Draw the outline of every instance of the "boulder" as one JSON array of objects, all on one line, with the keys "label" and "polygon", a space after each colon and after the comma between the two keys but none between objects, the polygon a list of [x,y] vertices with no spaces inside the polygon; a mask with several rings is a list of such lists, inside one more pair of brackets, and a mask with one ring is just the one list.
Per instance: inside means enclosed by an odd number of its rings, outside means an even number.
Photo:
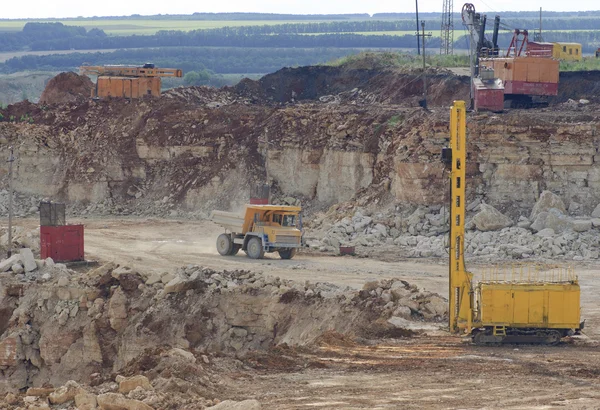
[{"label": "boulder", "polygon": [[19,400],[17,396],[14,394],[10,392],[8,393],[7,393],[4,399],[4,401],[6,404],[13,405],[17,404]]},{"label": "boulder", "polygon": [[196,358],[193,353],[190,352],[179,348],[173,348],[168,352],[168,356],[171,357],[179,357],[184,359],[188,362],[192,363],[196,363]]},{"label": "boulder", "polygon": [[429,297],[429,302],[426,306],[431,312],[437,315],[442,316],[446,315],[448,310],[448,302],[438,296],[433,296]]},{"label": "boulder", "polygon": [[19,263],[17,263],[11,266],[12,273],[19,274],[24,272],[23,266]]},{"label": "boulder", "polygon": [[74,400],[75,396],[80,393],[82,389],[79,384],[72,380],[67,382],[64,386],[60,387],[53,392],[48,395],[48,399],[51,404],[62,404]]},{"label": "boulder", "polygon": [[531,229],[537,232],[541,231],[548,228],[553,229],[555,233],[559,234],[567,230],[572,228],[572,222],[570,218],[566,216],[557,209],[553,208],[546,212],[542,212],[537,215],[534,221],[531,226]]},{"label": "boulder", "polygon": [[560,197],[550,191],[543,191],[540,196],[540,197],[534,206],[531,213],[530,220],[535,220],[538,215],[543,212],[548,212],[551,208],[558,209],[563,215],[567,211],[564,203]]},{"label": "boulder", "polygon": [[399,317],[403,319],[410,320],[412,316],[412,312],[410,308],[406,306],[399,306],[398,308],[394,310],[393,315],[393,317]]},{"label": "boulder", "polygon": [[92,410],[97,408],[97,400],[95,395],[91,393],[85,392],[87,391],[83,391],[76,395],[74,399],[76,406],[78,410]]},{"label": "boulder", "polygon": [[119,393],[126,394],[140,386],[143,390],[151,390],[153,389],[148,378],[142,375],[136,375],[136,376],[125,378],[119,382],[119,390],[118,388]]},{"label": "boulder", "polygon": [[544,228],[536,233],[537,236],[542,237],[551,237],[555,236],[555,233],[553,229],[549,228]]},{"label": "boulder", "polygon": [[105,393],[97,396],[98,407],[103,410],[153,410],[152,407],[139,400],[127,399],[123,395],[115,393]]},{"label": "boulder", "polygon": [[21,255],[19,254],[14,254],[9,258],[0,262],[0,272],[6,272],[11,269],[13,265],[21,261]]},{"label": "boulder", "polygon": [[572,229],[576,232],[586,232],[592,229],[592,221],[590,220],[573,220],[572,223]]},{"label": "boulder", "polygon": [[371,291],[377,289],[380,285],[379,281],[369,281],[363,285],[363,290],[366,291]]},{"label": "boulder", "polygon": [[33,271],[37,269],[37,264],[31,249],[27,248],[23,248],[19,250],[19,253],[22,261],[25,272],[29,272]]},{"label": "boulder", "polygon": [[493,231],[502,229],[513,225],[513,221],[509,218],[490,205],[482,203],[480,206],[480,211],[473,217],[472,221],[475,225],[476,229],[480,231]]}]

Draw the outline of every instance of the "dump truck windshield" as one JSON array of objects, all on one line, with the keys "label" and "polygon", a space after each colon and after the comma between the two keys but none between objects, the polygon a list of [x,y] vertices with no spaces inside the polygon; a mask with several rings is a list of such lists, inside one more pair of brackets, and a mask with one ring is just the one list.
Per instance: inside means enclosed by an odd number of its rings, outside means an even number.
[{"label": "dump truck windshield", "polygon": [[295,216],[293,215],[284,215],[283,218],[282,226],[290,227],[295,226]]}]

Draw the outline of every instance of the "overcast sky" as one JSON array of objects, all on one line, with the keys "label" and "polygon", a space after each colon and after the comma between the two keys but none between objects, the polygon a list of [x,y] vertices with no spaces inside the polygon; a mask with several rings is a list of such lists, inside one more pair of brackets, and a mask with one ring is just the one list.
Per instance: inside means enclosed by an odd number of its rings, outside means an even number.
[{"label": "overcast sky", "polygon": [[[218,1],[202,0],[198,1],[182,0],[169,1],[145,0],[112,0],[90,1],[56,0],[29,0],[24,3],[12,0],[7,0],[1,7],[0,18],[31,18],[123,15],[140,14],[144,15],[161,14],[190,14],[194,12],[257,12],[302,14],[361,13],[396,12],[414,12],[416,3],[412,0],[232,0]],[[599,10],[600,6],[597,0],[580,0],[576,1],[550,0],[525,1],[520,0],[471,0],[478,11],[507,11],[538,10],[540,6],[547,10],[564,11]],[[427,12],[440,12],[444,0],[419,0],[419,10]],[[454,0],[455,11],[460,11],[464,2]]]}]

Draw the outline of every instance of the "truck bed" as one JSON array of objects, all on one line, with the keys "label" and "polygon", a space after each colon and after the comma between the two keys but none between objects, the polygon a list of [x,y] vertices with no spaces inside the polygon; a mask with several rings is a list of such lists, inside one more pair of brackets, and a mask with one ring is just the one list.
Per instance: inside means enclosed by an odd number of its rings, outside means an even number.
[{"label": "truck bed", "polygon": [[213,222],[232,232],[237,233],[243,233],[244,216],[237,213],[222,211],[218,211],[216,210],[211,212],[210,219]]}]

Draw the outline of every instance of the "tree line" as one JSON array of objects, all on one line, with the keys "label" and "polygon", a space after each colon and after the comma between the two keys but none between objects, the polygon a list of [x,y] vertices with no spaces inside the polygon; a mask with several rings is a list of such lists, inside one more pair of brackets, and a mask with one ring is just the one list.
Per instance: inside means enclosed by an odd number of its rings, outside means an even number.
[{"label": "tree line", "polygon": [[[415,44],[415,35],[409,34],[400,37],[381,34],[366,35],[356,34],[356,32],[401,31],[410,31],[414,22],[406,20],[402,21],[394,21],[372,20],[373,21],[345,21],[294,23],[271,25],[233,27],[188,31],[160,31],[153,35],[107,36],[102,30],[94,29],[87,31],[82,27],[66,26],[61,23],[27,23],[21,32],[0,34],[0,51],[16,51],[31,50],[35,51],[136,48],[197,46],[216,47],[274,47],[278,48],[293,47],[305,48],[312,47],[397,48],[412,48]],[[546,36],[554,41],[568,41],[581,42],[586,52],[594,50],[600,40],[600,31],[574,31],[560,33],[546,32]],[[545,27],[550,30],[554,27],[566,30],[570,27],[582,30],[597,24],[595,19],[568,19],[572,26],[554,24],[553,19],[547,19]],[[439,47],[439,38],[433,37],[428,41],[429,47]],[[465,48],[465,40],[458,38],[454,47]],[[427,21],[425,26],[435,30],[433,21]],[[511,37],[510,32],[503,32],[501,38]],[[320,33],[317,35],[308,35],[308,33]],[[535,22],[531,20],[526,26]]]},{"label": "tree line", "polygon": [[168,67],[181,68],[185,73],[193,71],[200,72],[207,70],[222,74],[231,74],[264,73],[276,71],[286,66],[296,66],[313,65],[326,62],[360,52],[356,49],[326,48],[242,48],[238,47],[226,48],[198,47],[166,47],[162,48],[136,49],[132,50],[119,50],[108,53],[78,53],[43,55],[30,55],[12,58],[0,64],[0,72],[9,73],[26,70],[65,71],[77,70],[79,66],[85,64],[98,65],[121,64],[137,64],[141,65],[149,61],[154,63],[158,67]]}]

